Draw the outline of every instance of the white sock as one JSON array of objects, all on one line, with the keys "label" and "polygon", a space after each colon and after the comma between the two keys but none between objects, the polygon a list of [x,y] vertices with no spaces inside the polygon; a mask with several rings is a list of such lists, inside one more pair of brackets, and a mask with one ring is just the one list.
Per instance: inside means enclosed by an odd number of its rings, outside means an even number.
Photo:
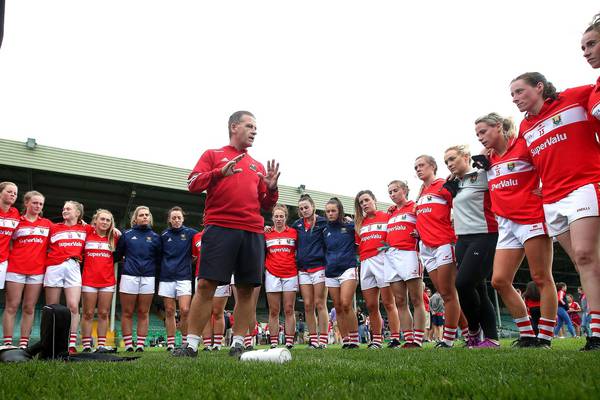
[{"label": "white sock", "polygon": [[238,335],[234,335],[236,336],[233,336],[231,347],[235,347],[236,343],[239,343],[243,348],[244,344],[244,336]]},{"label": "white sock", "polygon": [[200,336],[198,336],[193,334],[189,334],[188,333],[187,338],[188,347],[190,347],[195,351],[199,350],[198,349],[199,344],[200,340]]}]

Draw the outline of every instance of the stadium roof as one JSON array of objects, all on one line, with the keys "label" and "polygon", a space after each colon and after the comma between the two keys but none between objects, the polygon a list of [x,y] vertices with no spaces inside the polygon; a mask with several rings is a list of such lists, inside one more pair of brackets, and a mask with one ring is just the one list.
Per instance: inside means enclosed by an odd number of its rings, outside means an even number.
[{"label": "stadium roof", "polygon": [[[0,139],[0,148],[2,152],[1,164],[9,166],[94,178],[130,183],[187,192],[186,180],[191,170],[181,168],[84,152],[64,149],[36,144],[34,139],[24,142]],[[339,197],[347,213],[353,214],[353,197],[311,190],[306,190],[302,187],[296,187],[280,185],[280,202],[290,206],[296,206],[300,194],[307,193],[314,199],[317,209],[323,210],[326,202],[333,196]],[[379,203],[379,209],[386,210],[389,204],[385,203]]]}]

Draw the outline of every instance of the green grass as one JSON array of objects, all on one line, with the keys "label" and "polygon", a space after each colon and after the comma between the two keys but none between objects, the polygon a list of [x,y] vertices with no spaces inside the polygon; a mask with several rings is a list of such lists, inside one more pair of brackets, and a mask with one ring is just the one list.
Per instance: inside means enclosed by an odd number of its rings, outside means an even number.
[{"label": "green grass", "polygon": [[501,349],[471,350],[460,347],[448,350],[432,349],[430,344],[421,350],[386,349],[373,351],[365,349],[346,351],[335,347],[325,350],[308,350],[302,345],[292,351],[293,361],[284,365],[264,363],[243,363],[230,358],[225,351],[209,353],[200,352],[197,359],[174,359],[162,349],[147,350],[139,360],[123,363],[73,363],[36,361],[27,363],[0,365],[0,399],[50,398],[73,399],[127,399],[258,398],[262,399],[281,398],[381,399],[460,398],[529,398],[593,398],[600,393],[600,352],[585,353],[577,351],[583,344],[583,340],[565,339],[555,340],[552,350],[534,349],[510,349],[510,341],[504,341]]}]

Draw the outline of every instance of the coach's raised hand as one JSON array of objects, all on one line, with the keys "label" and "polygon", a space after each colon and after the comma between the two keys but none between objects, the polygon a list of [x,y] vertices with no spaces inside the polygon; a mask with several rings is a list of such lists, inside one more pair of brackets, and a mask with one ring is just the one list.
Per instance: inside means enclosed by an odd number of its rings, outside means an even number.
[{"label": "coach's raised hand", "polygon": [[242,172],[242,169],[238,168],[235,168],[237,164],[245,155],[245,153],[243,153],[230,160],[221,170],[221,172],[224,177],[230,176],[234,174]]},{"label": "coach's raised hand", "polygon": [[260,178],[264,181],[268,188],[268,189],[272,191],[277,189],[277,185],[278,179],[280,175],[279,168],[279,163],[274,160],[270,160],[272,161],[267,161],[267,174],[265,175],[259,172],[258,174]]}]

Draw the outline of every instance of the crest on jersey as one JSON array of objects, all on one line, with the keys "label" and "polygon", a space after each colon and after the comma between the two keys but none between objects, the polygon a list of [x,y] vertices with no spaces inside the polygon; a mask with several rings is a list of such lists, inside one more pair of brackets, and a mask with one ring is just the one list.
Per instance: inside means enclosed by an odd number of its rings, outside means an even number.
[{"label": "crest on jersey", "polygon": [[255,164],[250,164],[249,168],[255,172],[257,171],[257,168]]},{"label": "crest on jersey", "polygon": [[507,163],[507,167],[509,171],[513,171],[516,165],[514,162],[509,162],[511,163]]},{"label": "crest on jersey", "polygon": [[377,229],[380,230],[382,229],[382,225],[381,224],[377,224]]},{"label": "crest on jersey", "polygon": [[340,229],[340,231],[342,234],[347,233],[347,228],[343,227]]},{"label": "crest on jersey", "polygon": [[470,182],[473,183],[477,181],[477,174],[473,174],[470,178]]},{"label": "crest on jersey", "polygon": [[139,239],[135,236],[134,236],[130,239],[135,240]]},{"label": "crest on jersey", "polygon": [[186,235],[182,233],[180,236],[180,239],[184,241],[186,240]]},{"label": "crest on jersey", "polygon": [[406,214],[402,214],[401,219],[402,220],[406,220],[407,217]]},{"label": "crest on jersey", "polygon": [[170,238],[168,238],[167,242],[171,242],[173,240]]},{"label": "crest on jersey", "polygon": [[428,195],[427,198],[428,201],[431,201],[432,200],[432,196],[430,195]]},{"label": "crest on jersey", "polygon": [[553,116],[552,119],[553,125],[556,126],[561,125],[562,121],[560,113],[559,115]]},{"label": "crest on jersey", "polygon": [[146,239],[147,242],[151,242],[152,240],[153,239],[149,236],[147,236]]}]

